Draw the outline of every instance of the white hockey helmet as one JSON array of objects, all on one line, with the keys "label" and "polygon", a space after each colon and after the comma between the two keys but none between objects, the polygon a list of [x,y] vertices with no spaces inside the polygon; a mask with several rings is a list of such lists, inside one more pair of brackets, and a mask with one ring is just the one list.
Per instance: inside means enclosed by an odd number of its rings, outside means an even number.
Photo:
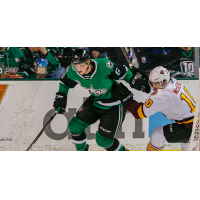
[{"label": "white hockey helmet", "polygon": [[165,68],[161,66],[159,66],[155,68],[150,72],[149,77],[149,81],[152,82],[160,82],[161,87],[166,79],[167,83],[170,81],[170,75],[169,71]]}]

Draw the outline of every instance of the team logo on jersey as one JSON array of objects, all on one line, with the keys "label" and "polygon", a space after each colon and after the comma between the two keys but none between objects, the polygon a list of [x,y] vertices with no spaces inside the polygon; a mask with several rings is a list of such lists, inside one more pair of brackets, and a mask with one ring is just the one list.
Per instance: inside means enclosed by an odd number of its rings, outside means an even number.
[{"label": "team logo on jersey", "polygon": [[107,92],[107,89],[94,89],[92,85],[91,83],[90,88],[87,88],[83,87],[88,90],[90,94],[95,94],[96,96],[104,94]]},{"label": "team logo on jersey", "polygon": [[162,70],[161,69],[160,74],[164,74],[164,71]]},{"label": "team logo on jersey", "polygon": [[19,59],[17,58],[14,59],[16,60],[14,61],[19,62]]},{"label": "team logo on jersey", "polygon": [[146,63],[146,57],[141,57],[141,59],[142,63]]},{"label": "team logo on jersey", "polygon": [[112,69],[113,67],[113,63],[109,61],[107,62],[106,63],[107,68]]}]

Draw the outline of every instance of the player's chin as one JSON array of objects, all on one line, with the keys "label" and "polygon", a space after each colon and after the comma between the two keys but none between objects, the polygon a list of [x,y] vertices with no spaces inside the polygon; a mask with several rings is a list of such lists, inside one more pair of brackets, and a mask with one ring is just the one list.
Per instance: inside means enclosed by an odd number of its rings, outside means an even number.
[{"label": "player's chin", "polygon": [[84,72],[83,71],[79,71],[77,72],[81,75],[84,75]]}]

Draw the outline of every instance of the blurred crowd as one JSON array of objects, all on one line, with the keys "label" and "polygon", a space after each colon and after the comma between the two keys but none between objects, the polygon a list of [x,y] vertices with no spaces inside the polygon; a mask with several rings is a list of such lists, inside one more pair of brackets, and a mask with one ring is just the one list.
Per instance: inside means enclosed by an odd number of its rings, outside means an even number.
[{"label": "blurred crowd", "polygon": [[32,79],[51,78],[58,79],[65,73],[67,68],[71,62],[71,56],[73,51],[78,48],[84,48],[88,50],[90,54],[90,59],[105,58],[109,58],[112,62],[120,64],[129,65],[133,65],[143,70],[148,74],[153,68],[158,66],[162,66],[168,69],[173,77],[194,77],[194,47],[125,47],[126,51],[131,63],[128,62],[123,53],[121,47],[0,47],[0,78],[3,79],[34,78]]}]

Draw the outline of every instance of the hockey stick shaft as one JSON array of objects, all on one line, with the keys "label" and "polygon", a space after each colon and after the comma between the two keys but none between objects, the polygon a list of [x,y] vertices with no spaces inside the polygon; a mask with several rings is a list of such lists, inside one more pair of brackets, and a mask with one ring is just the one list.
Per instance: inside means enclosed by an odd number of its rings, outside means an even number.
[{"label": "hockey stick shaft", "polygon": [[129,65],[132,70],[132,66],[129,56],[128,56],[126,51],[124,47],[120,47]]},{"label": "hockey stick shaft", "polygon": [[145,72],[139,68],[137,68],[133,66],[129,57],[125,48],[126,47],[120,47],[129,65],[130,69],[135,71],[139,73],[145,77],[147,76]]},{"label": "hockey stick shaft", "polygon": [[51,122],[57,114],[59,112],[60,108],[60,107],[55,111],[54,115],[51,116],[51,117],[40,132],[36,137],[32,143],[31,144],[26,151],[29,151],[39,138],[42,134],[44,130],[47,126],[47,125],[51,123]]}]

